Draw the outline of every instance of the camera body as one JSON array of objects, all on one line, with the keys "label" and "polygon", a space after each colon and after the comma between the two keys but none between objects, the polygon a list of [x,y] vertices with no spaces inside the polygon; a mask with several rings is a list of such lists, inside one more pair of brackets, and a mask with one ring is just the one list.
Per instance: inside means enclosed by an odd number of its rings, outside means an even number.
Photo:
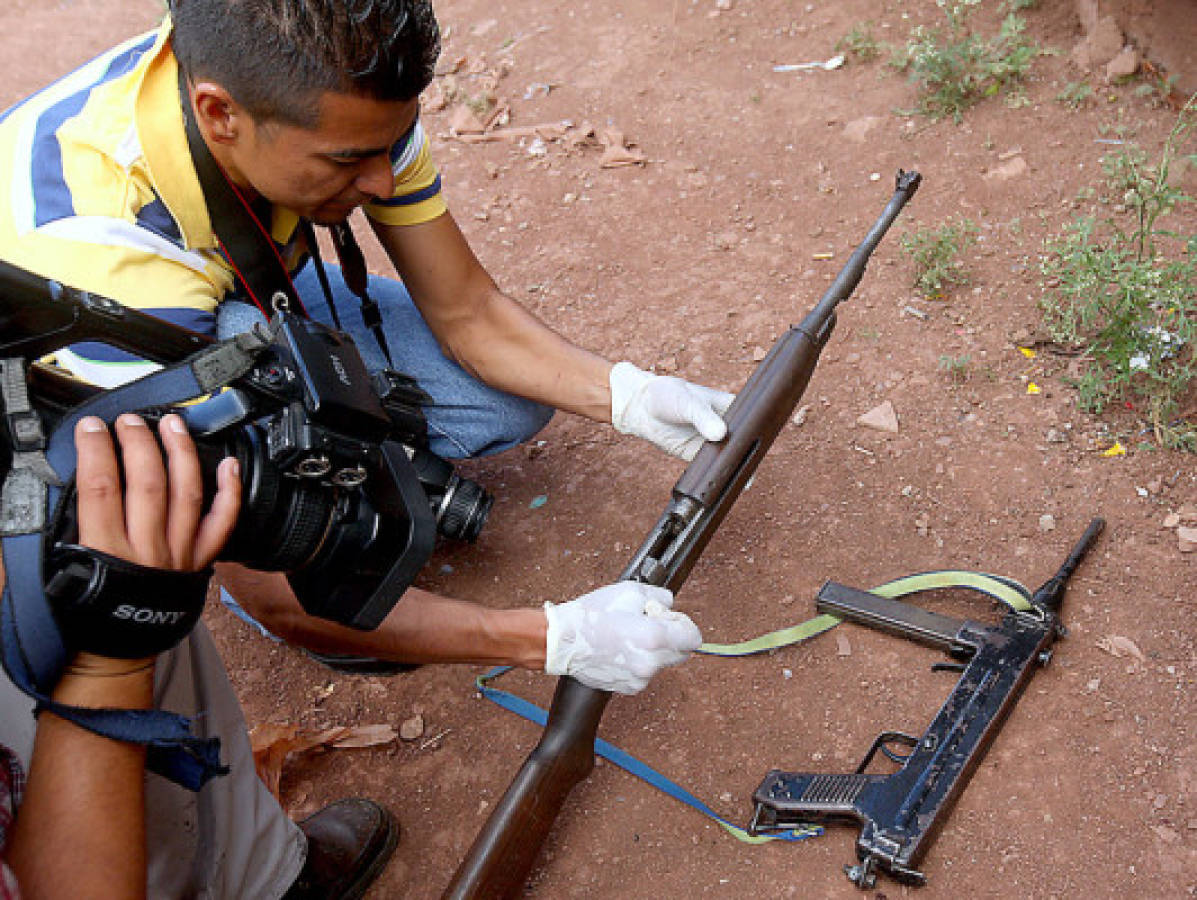
[{"label": "camera body", "polygon": [[[451,464],[430,452],[422,407],[431,401],[412,377],[390,370],[370,374],[348,335],[280,309],[267,326],[256,326],[254,364],[217,394],[171,410],[183,415],[197,445],[208,498],[214,495],[216,466],[224,456],[235,455],[241,463],[243,498],[237,525],[221,556],[264,571],[283,571],[306,611],[357,629],[376,628],[431,555],[438,536],[474,541],[485,521],[494,499],[479,485],[456,474]],[[177,362],[213,342],[101,297],[74,290],[0,262],[0,356],[32,359],[70,343],[96,339],[164,363]],[[98,390],[36,366],[29,381],[32,404],[49,424]],[[67,514],[48,541],[71,540],[72,516]],[[159,408],[131,410],[154,416],[169,410]]]}]

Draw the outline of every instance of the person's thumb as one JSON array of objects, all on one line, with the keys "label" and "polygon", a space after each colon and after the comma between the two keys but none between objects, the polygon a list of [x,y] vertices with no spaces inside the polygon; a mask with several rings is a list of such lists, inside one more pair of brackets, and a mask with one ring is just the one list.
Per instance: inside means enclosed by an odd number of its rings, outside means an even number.
[{"label": "person's thumb", "polygon": [[726,424],[720,416],[712,407],[711,401],[696,390],[690,389],[688,393],[687,410],[687,417],[702,437],[708,441],[720,441],[726,436],[727,430]]}]

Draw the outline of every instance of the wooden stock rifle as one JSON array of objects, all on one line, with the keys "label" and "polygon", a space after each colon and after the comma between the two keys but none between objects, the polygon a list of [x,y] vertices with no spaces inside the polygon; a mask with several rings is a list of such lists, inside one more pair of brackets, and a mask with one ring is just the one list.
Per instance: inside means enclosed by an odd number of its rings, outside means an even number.
[{"label": "wooden stock rifle", "polygon": [[[851,295],[864,274],[869,257],[920,184],[919,173],[898,171],[894,193],[881,215],[815,307],[778,339],[724,415],[729,430],[724,441],[704,444],[675,485],[667,509],[619,579],[633,580],[677,591],[801,399],[822,350],[834,329],[836,306]],[[566,676],[559,679],[542,738],[522,766],[459,867],[444,896],[455,900],[513,898],[521,893],[542,846],[570,791],[593,770],[594,744],[600,719],[611,695]]]}]

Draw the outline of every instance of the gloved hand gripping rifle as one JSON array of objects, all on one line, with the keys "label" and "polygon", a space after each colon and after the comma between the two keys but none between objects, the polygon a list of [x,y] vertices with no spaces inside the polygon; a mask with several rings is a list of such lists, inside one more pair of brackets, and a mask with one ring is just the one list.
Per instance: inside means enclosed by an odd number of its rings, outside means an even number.
[{"label": "gloved hand gripping rifle", "polygon": [[[725,414],[729,434],[722,442],[705,444],[675,485],[667,509],[620,578],[678,589],[802,397],[821,352],[834,328],[836,306],[850,296],[862,277],[869,257],[920,183],[919,173],[898,171],[894,195],[875,224],[813,310],[780,337]],[[520,894],[540,850],[570,790],[593,770],[596,730],[611,693],[589,688],[570,677],[561,677],[558,683],[544,732],[475,841],[444,896],[452,898],[510,898]]]}]

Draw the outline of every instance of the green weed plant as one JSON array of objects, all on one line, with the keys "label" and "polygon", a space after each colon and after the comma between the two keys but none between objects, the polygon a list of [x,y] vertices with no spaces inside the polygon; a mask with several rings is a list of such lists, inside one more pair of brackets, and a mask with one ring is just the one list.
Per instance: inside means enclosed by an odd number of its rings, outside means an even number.
[{"label": "green weed plant", "polygon": [[938,364],[939,369],[946,374],[949,380],[954,384],[963,384],[970,379],[971,354],[965,354],[955,357],[949,354],[943,354],[939,357]]},{"label": "green weed plant", "polygon": [[875,38],[870,21],[856,25],[842,38],[835,44],[835,49],[850,56],[854,60],[860,62],[867,62],[878,58],[881,54],[884,45]]},{"label": "green weed plant", "polygon": [[1005,0],[999,5],[1004,14],[997,35],[983,36],[974,28],[972,20],[982,0],[936,0],[944,15],[944,22],[936,26],[918,26],[912,30],[906,46],[891,59],[892,64],[908,72],[918,91],[917,111],[934,120],[951,117],[959,124],[965,111],[984,98],[1013,88],[1028,71],[1038,49],[1025,35],[1026,21],[1017,11],[1033,5],[1025,0]]},{"label": "green weed plant", "polygon": [[1083,81],[1074,81],[1067,84],[1055,97],[1056,101],[1067,106],[1071,109],[1076,110],[1082,108],[1094,93],[1092,86]]},{"label": "green weed plant", "polygon": [[1045,325],[1055,340],[1080,347],[1089,363],[1075,383],[1082,408],[1100,414],[1115,402],[1124,402],[1141,411],[1160,445],[1197,451],[1197,424],[1185,406],[1197,384],[1197,229],[1190,209],[1195,200],[1174,183],[1177,165],[1197,166],[1194,140],[1197,123],[1197,94],[1181,112],[1157,161],[1132,144],[1103,158],[1104,190],[1110,207],[1104,214],[1078,217],[1061,234],[1048,240],[1040,268],[1047,281],[1040,303]]},{"label": "green weed plant", "polygon": [[914,261],[913,286],[927,299],[943,299],[952,288],[969,284],[969,277],[961,256],[975,242],[978,229],[977,225],[967,218],[961,218],[936,228],[922,228],[902,236],[901,247]]}]

